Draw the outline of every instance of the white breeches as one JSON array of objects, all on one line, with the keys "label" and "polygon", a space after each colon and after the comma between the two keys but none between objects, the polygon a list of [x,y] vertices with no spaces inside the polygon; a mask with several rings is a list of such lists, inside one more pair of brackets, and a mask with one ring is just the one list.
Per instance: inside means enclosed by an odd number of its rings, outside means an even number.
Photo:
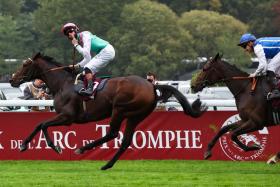
[{"label": "white breeches", "polygon": [[268,63],[267,70],[272,71],[276,74],[279,75],[280,75],[280,51],[278,54],[274,56],[271,60],[268,60]]},{"label": "white breeches", "polygon": [[100,71],[100,69],[101,69],[107,65],[110,61],[114,59],[115,55],[115,51],[112,45],[110,44],[109,44],[103,49],[88,62],[84,67],[85,69],[86,67],[88,68],[94,73],[96,73]]}]

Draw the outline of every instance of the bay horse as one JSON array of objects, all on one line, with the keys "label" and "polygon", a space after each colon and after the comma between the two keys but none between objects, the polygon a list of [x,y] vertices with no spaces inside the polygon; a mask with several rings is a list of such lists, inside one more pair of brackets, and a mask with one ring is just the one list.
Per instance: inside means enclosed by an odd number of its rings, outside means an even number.
[{"label": "bay horse", "polygon": [[[271,88],[267,81],[266,76],[261,76],[254,78],[250,78],[248,73],[244,72],[240,70],[235,66],[223,61],[218,53],[217,55],[206,63],[198,74],[195,80],[192,82],[191,87],[194,92],[200,91],[205,87],[210,86],[214,84],[223,82],[229,89],[234,96],[238,112],[241,120],[229,125],[222,127],[219,131],[210,142],[204,155],[204,158],[207,159],[211,157],[212,153],[211,151],[214,146],[219,138],[224,134],[230,131],[232,141],[236,143],[239,147],[245,151],[251,151],[261,149],[260,145],[256,144],[249,146],[242,143],[238,138],[240,135],[263,129],[266,125],[266,127],[274,125],[277,125],[272,118],[269,103],[266,98],[268,92],[270,92]],[[252,90],[252,81],[256,83],[254,90]]]},{"label": "bay horse", "polygon": [[[53,143],[47,131],[48,127],[59,126],[69,126],[73,123],[82,124],[93,121],[96,121],[111,117],[110,126],[109,130],[105,136],[95,141],[75,150],[75,154],[81,154],[117,137],[122,122],[127,118],[124,136],[121,146],[110,161],[100,169],[105,170],[112,167],[119,158],[129,146],[131,142],[135,128],[142,121],[154,110],[159,100],[166,100],[173,95],[179,102],[182,106],[185,114],[196,118],[202,115],[206,109],[198,99],[191,105],[182,93],[173,87],[166,85],[153,85],[145,79],[138,76],[117,77],[109,79],[103,89],[97,92],[95,98],[86,102],[86,112],[83,106],[83,98],[74,91],[74,83],[75,79],[72,75],[72,68],[67,66],[63,67],[52,58],[38,53],[32,58],[27,59],[13,76],[10,82],[13,87],[18,87],[21,83],[33,80],[37,78],[44,81],[54,96],[54,107],[57,115],[51,119],[38,124],[32,133],[25,139],[20,147],[20,151],[25,151],[28,144],[41,129],[44,134],[48,145],[55,151],[60,154],[62,153],[61,148]],[[156,90],[161,91],[161,96],[157,96]]]}]

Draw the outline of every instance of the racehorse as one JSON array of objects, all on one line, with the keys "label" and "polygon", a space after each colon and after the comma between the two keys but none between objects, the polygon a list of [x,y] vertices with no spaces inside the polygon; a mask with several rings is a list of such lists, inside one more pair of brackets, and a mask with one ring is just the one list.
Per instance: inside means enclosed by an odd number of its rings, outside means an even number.
[{"label": "racehorse", "polygon": [[250,78],[248,74],[240,70],[234,66],[222,60],[220,55],[218,53],[214,58],[210,60],[203,66],[202,71],[199,72],[196,79],[192,83],[191,87],[194,92],[201,91],[204,87],[223,82],[229,89],[234,96],[238,112],[241,120],[229,125],[222,127],[219,131],[210,142],[204,155],[204,159],[209,159],[212,155],[211,151],[214,146],[219,138],[224,134],[231,131],[231,138],[239,147],[245,151],[259,150],[262,147],[258,144],[254,144],[250,146],[243,144],[238,138],[238,136],[244,134],[263,129],[266,125],[267,126],[277,125],[271,117],[270,105],[266,98],[267,93],[269,92],[271,88],[267,81],[266,76],[261,76],[254,78]]},{"label": "racehorse", "polygon": [[[53,143],[47,131],[48,127],[59,126],[69,126],[73,123],[80,124],[86,123],[92,121],[96,121],[111,117],[110,128],[105,136],[95,141],[75,150],[75,154],[81,154],[102,144],[117,137],[122,121],[127,120],[124,136],[120,148],[109,162],[101,168],[103,170],[111,168],[114,164],[129,146],[131,142],[135,128],[142,121],[154,110],[159,100],[166,100],[173,95],[179,102],[182,106],[185,114],[194,117],[200,117],[206,109],[198,99],[191,105],[181,92],[171,86],[165,85],[153,85],[145,79],[137,76],[118,77],[109,79],[103,89],[96,93],[94,100],[89,100],[85,102],[86,107],[83,106],[83,98],[76,93],[74,89],[74,76],[72,76],[72,68],[62,66],[52,58],[38,53],[31,59],[26,60],[16,73],[13,76],[10,82],[13,87],[17,87],[22,83],[38,78],[44,81],[54,96],[54,107],[57,115],[54,117],[37,125],[33,132],[25,139],[20,147],[20,151],[25,151],[28,144],[41,129],[44,133],[47,143],[53,150],[60,154],[62,153],[61,148]],[[157,96],[156,90],[161,91],[161,96]]]}]

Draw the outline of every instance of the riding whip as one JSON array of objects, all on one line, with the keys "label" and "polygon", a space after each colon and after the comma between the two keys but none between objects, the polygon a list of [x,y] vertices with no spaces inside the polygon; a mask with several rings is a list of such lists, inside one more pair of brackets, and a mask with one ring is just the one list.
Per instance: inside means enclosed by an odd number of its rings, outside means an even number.
[{"label": "riding whip", "polygon": [[73,51],[72,62],[72,74],[74,77],[75,72],[74,74],[75,71],[75,67],[74,69],[76,55],[76,51],[75,47],[73,47]]}]

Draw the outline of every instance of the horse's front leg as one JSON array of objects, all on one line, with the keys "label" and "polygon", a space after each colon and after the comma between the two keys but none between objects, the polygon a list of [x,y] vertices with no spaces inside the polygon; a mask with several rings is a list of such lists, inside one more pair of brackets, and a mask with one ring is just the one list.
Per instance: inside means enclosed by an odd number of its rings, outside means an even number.
[{"label": "horse's front leg", "polygon": [[221,136],[229,131],[236,129],[240,124],[241,121],[237,121],[237,122],[230,124],[221,128],[219,131],[210,142],[208,145],[206,152],[204,154],[204,159],[207,159],[211,157],[212,155],[212,149],[216,143],[217,141]]},{"label": "horse's front leg", "polygon": [[53,126],[70,125],[73,121],[71,117],[71,116],[66,115],[62,114],[59,114],[53,118],[44,122],[40,123],[29,136],[25,139],[20,147],[20,151],[25,151],[27,148],[28,143],[29,143],[40,130],[42,130],[45,136],[48,146],[49,146],[58,153],[60,153],[62,152],[60,147],[59,146],[55,146],[50,138],[48,133],[47,130],[48,127]]}]

